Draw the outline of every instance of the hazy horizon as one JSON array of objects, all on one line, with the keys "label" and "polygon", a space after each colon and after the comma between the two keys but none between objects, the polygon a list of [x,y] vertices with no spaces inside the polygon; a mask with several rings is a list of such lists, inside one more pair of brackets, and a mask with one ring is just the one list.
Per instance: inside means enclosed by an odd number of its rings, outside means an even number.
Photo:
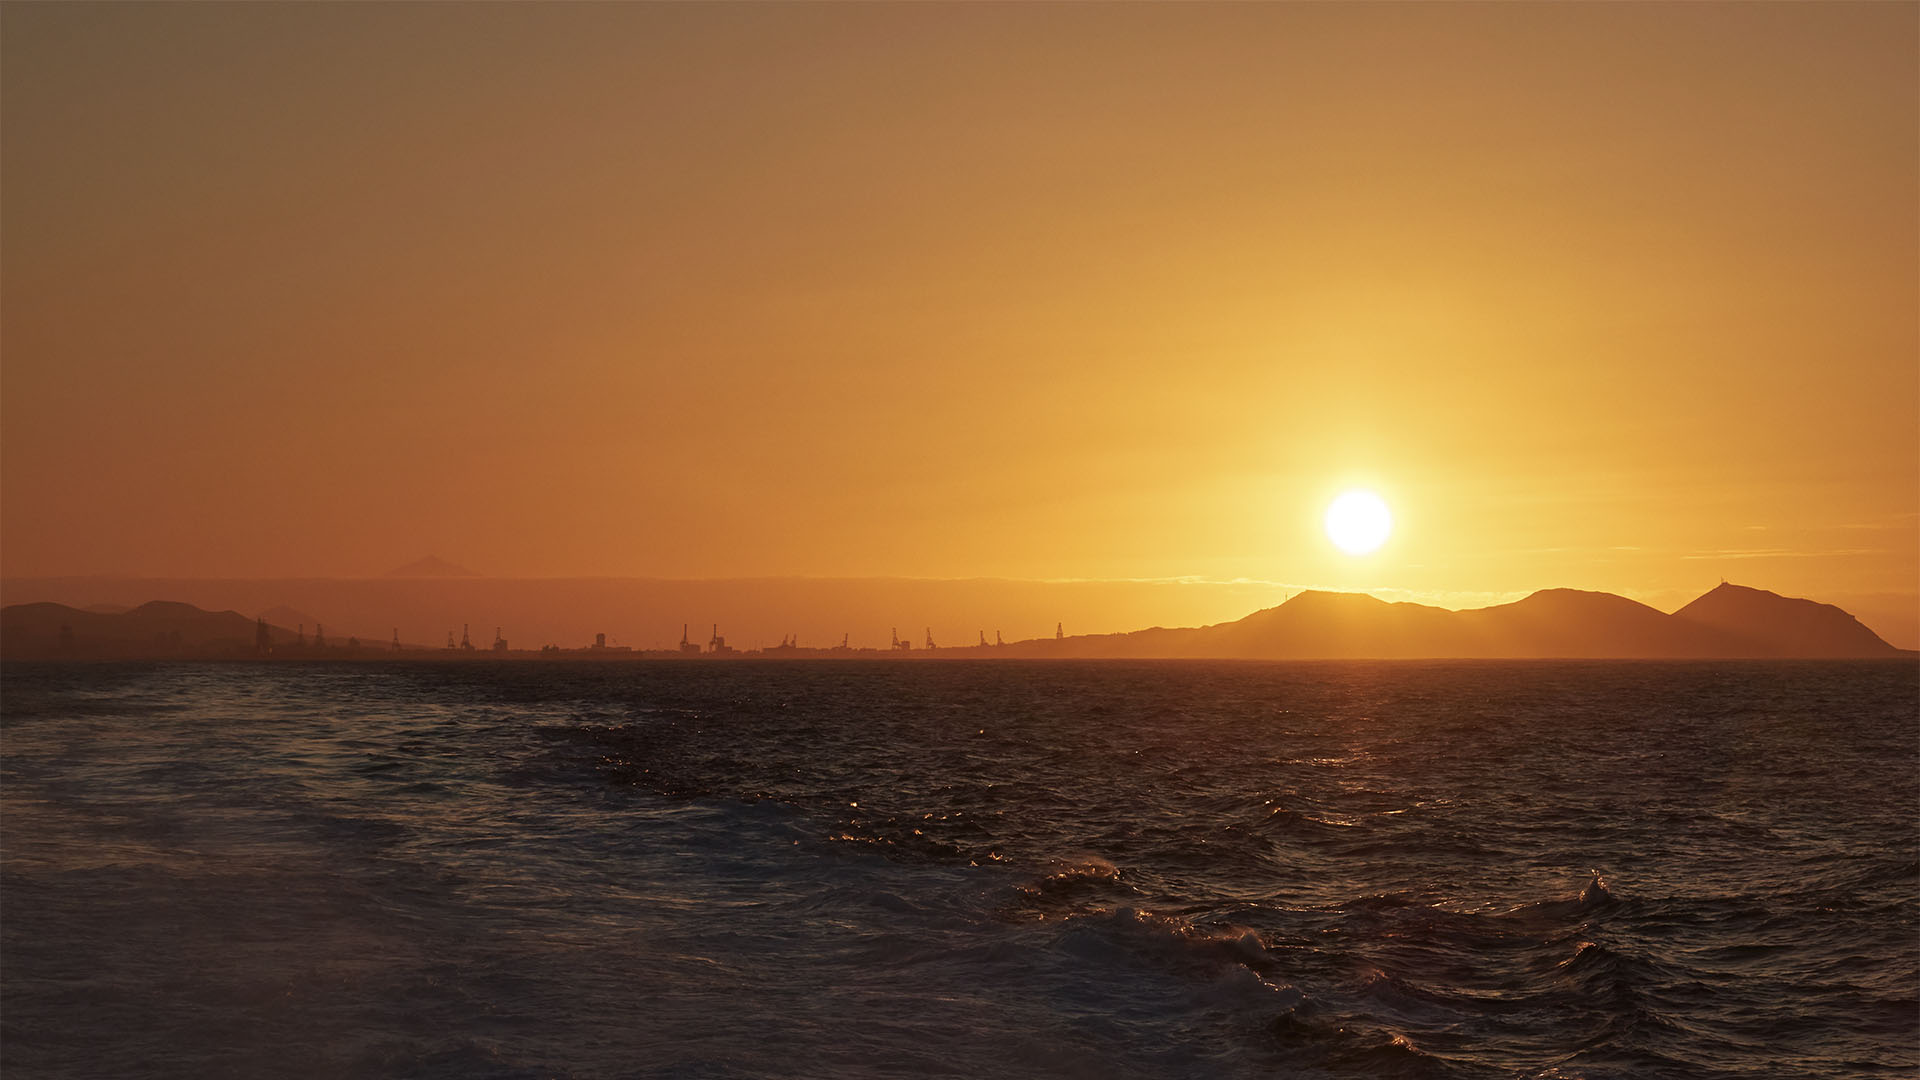
[{"label": "hazy horizon", "polygon": [[[371,640],[384,641],[397,628],[408,643],[435,644],[465,622],[489,635],[497,625],[515,646],[579,645],[601,631],[638,648],[672,647],[684,622],[702,643],[716,621],[730,641],[744,648],[762,648],[797,633],[806,645],[831,645],[848,633],[856,645],[885,645],[892,630],[918,644],[929,629],[942,644],[965,645],[1002,631],[1008,641],[1051,636],[1059,623],[1072,635],[1122,633],[1156,626],[1187,627],[1232,622],[1308,590],[1362,592],[1389,602],[1414,603],[1458,611],[1511,603],[1551,585],[1505,593],[1419,593],[1398,589],[1344,590],[1309,582],[1166,579],[1064,580],[786,577],[683,579],[615,576],[522,578],[485,576],[401,577],[383,575],[352,578],[160,578],[93,576],[0,579],[0,604],[53,601],[79,607],[102,605],[131,607],[150,600],[175,600],[253,616],[281,608]],[[1839,606],[1897,648],[1920,649],[1920,615],[1910,597],[1893,594],[1784,594]],[[1616,593],[1670,614],[1720,584],[1716,579],[1691,590]],[[1781,593],[1766,581],[1734,578],[1733,583]]]}]

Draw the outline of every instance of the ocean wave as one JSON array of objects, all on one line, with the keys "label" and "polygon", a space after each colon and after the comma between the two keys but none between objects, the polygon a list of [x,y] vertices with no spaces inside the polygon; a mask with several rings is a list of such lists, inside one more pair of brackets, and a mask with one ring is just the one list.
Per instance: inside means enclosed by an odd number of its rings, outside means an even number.
[{"label": "ocean wave", "polygon": [[[25,1072],[257,1073],[291,1057],[326,1075],[966,1076],[1583,1078],[1913,1075],[1920,943],[1912,828],[1920,787],[1911,767],[1913,675],[1797,668],[1754,687],[1713,665],[1372,666],[713,665],[406,665],[368,678],[277,666],[109,671],[8,682],[0,790],[4,1036],[10,1065]],[[1813,707],[1777,718],[1783,684]],[[1836,701],[1866,702],[1833,723]]]}]

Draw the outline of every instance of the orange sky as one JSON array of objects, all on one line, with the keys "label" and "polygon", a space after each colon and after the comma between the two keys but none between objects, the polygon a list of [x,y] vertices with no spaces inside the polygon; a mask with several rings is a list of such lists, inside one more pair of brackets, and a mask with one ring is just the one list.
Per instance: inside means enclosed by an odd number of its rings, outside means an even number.
[{"label": "orange sky", "polygon": [[[0,12],[0,551],[6,575],[367,576],[433,552],[494,576],[1198,578],[1386,589],[1446,602],[1562,584],[1653,597],[1698,594],[1723,576],[1792,594],[1913,611],[1920,586],[1920,9],[1908,3],[1552,5],[6,5]],[[1399,527],[1378,555],[1340,555],[1318,528],[1324,503],[1356,482],[1386,495]]]}]

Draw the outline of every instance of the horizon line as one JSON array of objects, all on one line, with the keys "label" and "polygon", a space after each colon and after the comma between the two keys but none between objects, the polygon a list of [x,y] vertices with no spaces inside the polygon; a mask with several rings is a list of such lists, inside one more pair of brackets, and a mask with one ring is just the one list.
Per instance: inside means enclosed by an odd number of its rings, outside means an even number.
[{"label": "horizon line", "polygon": [[[201,583],[462,584],[549,582],[623,582],[686,585],[748,584],[765,582],[970,584],[985,583],[1020,585],[1189,585],[1218,588],[1253,587],[1283,591],[1290,594],[1268,608],[1280,606],[1307,592],[1368,596],[1389,604],[1405,603],[1457,612],[1502,606],[1548,591],[1574,591],[1617,596],[1671,614],[1642,598],[1655,595],[1688,596],[1679,607],[1724,585],[1774,592],[1725,578],[1699,592],[1682,588],[1617,591],[1559,585],[1513,590],[1419,590],[1396,586],[1345,588],[1252,578],[1210,578],[1202,576],[1087,578],[1024,578],[993,576],[960,577],[779,575],[691,578],[614,575],[565,575],[526,577],[480,575],[336,577],[312,576],[219,577],[115,574],[11,575],[0,572],[0,584],[73,581],[144,583],[161,582]],[[1837,591],[1832,596],[1906,598],[1917,594],[1893,591],[1855,592]]]}]

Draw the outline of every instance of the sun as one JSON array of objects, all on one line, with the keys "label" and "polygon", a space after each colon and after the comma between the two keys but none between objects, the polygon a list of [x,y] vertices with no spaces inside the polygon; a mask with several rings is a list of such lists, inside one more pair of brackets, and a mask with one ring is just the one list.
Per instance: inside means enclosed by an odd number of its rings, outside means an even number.
[{"label": "sun", "polygon": [[1325,531],[1334,544],[1349,555],[1361,555],[1376,551],[1385,541],[1392,530],[1392,516],[1385,502],[1370,490],[1351,490],[1340,495],[1328,506],[1325,516]]}]

